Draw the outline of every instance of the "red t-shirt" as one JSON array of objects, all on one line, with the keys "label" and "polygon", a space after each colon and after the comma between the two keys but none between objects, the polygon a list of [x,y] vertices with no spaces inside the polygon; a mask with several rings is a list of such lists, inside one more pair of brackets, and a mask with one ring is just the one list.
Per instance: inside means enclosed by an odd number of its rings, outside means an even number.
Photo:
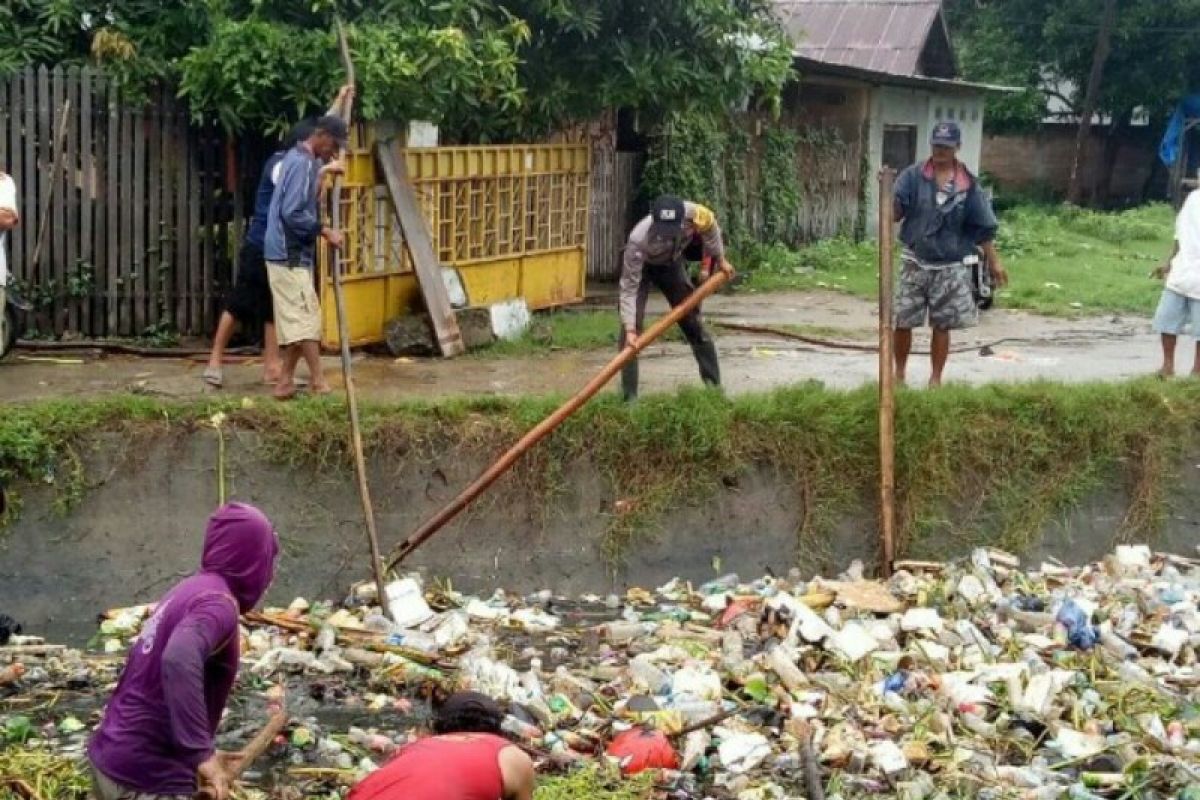
[{"label": "red t-shirt", "polygon": [[499,752],[513,744],[503,737],[487,734],[457,734],[450,736],[435,736],[419,740],[405,747],[387,764],[367,777],[352,790],[347,800],[502,800],[504,793],[503,779],[498,760]]}]

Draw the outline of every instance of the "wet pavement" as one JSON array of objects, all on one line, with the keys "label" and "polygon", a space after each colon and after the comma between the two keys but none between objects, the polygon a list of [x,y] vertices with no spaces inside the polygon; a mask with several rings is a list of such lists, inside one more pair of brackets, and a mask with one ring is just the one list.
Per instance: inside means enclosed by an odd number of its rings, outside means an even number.
[{"label": "wet pavement", "polygon": [[[822,346],[756,333],[750,334],[719,328],[719,323],[761,326],[790,326],[819,331],[818,336],[861,346],[874,340],[875,303],[835,293],[781,293],[777,294],[720,296],[707,303],[706,316],[716,335],[725,385],[733,395],[815,380],[842,390],[876,381],[877,357],[874,353]],[[955,352],[947,369],[946,380],[973,384],[1048,379],[1070,382],[1126,379],[1150,374],[1158,367],[1158,342],[1146,318],[1120,316],[1058,319],[1001,309],[986,312],[979,326],[954,337]],[[363,397],[378,401],[459,396],[504,396],[572,393],[611,358],[612,350],[554,352],[522,357],[472,356],[451,361],[356,355],[355,376]],[[213,391],[202,383],[203,359],[153,358],[17,351],[0,364],[0,401],[24,401],[73,395],[130,392],[182,399],[203,397]],[[653,343],[642,356],[643,391],[659,392],[699,383],[695,364],[685,343]],[[270,390],[259,382],[261,365],[254,359],[225,367],[225,394],[266,396]],[[915,354],[909,370],[910,383],[921,386],[928,377],[928,357]],[[323,360],[332,385],[342,384],[338,358]],[[1183,352],[1178,367],[1185,372],[1190,368],[1190,353]],[[927,331],[917,334],[915,348],[927,348]],[[663,303],[651,301],[651,313],[662,313]]]}]

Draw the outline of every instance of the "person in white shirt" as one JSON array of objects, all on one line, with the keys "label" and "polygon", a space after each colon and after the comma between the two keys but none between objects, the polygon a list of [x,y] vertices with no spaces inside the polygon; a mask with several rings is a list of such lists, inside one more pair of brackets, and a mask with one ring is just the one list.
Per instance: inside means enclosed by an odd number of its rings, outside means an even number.
[{"label": "person in white shirt", "polygon": [[16,186],[15,182],[11,176],[4,172],[0,171],[0,313],[2,313],[6,302],[6,289],[8,281],[8,273],[6,249],[7,243],[7,233],[19,223]]},{"label": "person in white shirt", "polygon": [[1171,257],[1152,274],[1157,277],[1167,279],[1153,322],[1153,329],[1161,335],[1163,362],[1158,374],[1166,379],[1175,375],[1175,354],[1178,336],[1188,327],[1192,337],[1197,339],[1196,354],[1192,371],[1193,376],[1200,376],[1200,192],[1193,191],[1186,199],[1177,217],[1174,247]]}]

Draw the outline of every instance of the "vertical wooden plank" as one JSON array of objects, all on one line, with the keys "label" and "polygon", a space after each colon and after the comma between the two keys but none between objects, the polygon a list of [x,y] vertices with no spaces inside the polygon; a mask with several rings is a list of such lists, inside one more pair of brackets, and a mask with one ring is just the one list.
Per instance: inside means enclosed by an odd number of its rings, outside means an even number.
[{"label": "vertical wooden plank", "polygon": [[[9,81],[9,106],[11,110],[9,130],[9,158],[5,168],[12,176],[17,188],[19,210],[24,218],[27,213],[27,196],[23,189],[25,172],[22,147],[24,120],[24,105],[22,88],[23,78],[20,73],[15,73]],[[11,275],[15,277],[24,261],[24,253],[22,229],[27,226],[21,225],[9,235],[9,264]]]},{"label": "vertical wooden plank", "polygon": [[9,138],[8,133],[11,129],[10,92],[11,80],[0,80],[0,169],[8,173],[13,166],[12,161],[9,157]]},{"label": "vertical wooden plank", "polygon": [[108,117],[107,122],[107,147],[108,157],[105,164],[106,186],[105,220],[107,252],[108,291],[107,296],[107,336],[118,336],[121,331],[122,270],[120,260],[120,203],[119,198],[121,117],[119,92],[111,80],[106,80],[106,87]]},{"label": "vertical wooden plank", "polygon": [[79,96],[80,124],[79,141],[80,170],[79,182],[79,259],[92,276],[92,289],[80,305],[80,329],[85,335],[94,336],[93,315],[100,287],[98,274],[93,256],[93,194],[95,190],[94,162],[92,153],[94,121],[92,99],[92,70],[86,67],[80,71]]},{"label": "vertical wooden plank", "polygon": [[202,301],[204,272],[202,246],[202,217],[201,212],[204,188],[204,140],[200,130],[195,130],[189,138],[193,146],[189,166],[189,205],[188,214],[189,236],[189,256],[191,273],[188,334],[202,327],[203,309]]},{"label": "vertical wooden plank", "polygon": [[109,305],[109,273],[107,253],[107,219],[105,215],[108,178],[107,143],[107,132],[109,115],[107,78],[92,71],[94,97],[93,104],[95,123],[93,127],[93,143],[95,183],[94,188],[94,219],[93,224],[95,244],[93,255],[93,261],[96,267],[96,286],[94,307],[93,336],[107,335],[107,312]]},{"label": "vertical wooden plank", "polygon": [[[41,227],[41,218],[46,212],[45,199],[49,196],[50,174],[50,155],[53,132],[51,121],[51,104],[49,72],[43,65],[37,69],[37,85],[36,96],[38,121],[35,142],[36,173],[38,178],[38,190],[36,211],[32,218],[35,244],[37,237],[37,229]],[[49,290],[53,274],[50,265],[50,246],[48,241],[44,241],[40,253],[36,253],[37,263],[30,266],[34,273],[31,280],[41,288]],[[50,327],[55,327],[52,319]]]},{"label": "vertical wooden plank", "polygon": [[79,216],[80,171],[79,166],[79,130],[82,119],[78,67],[72,66],[67,71],[64,97],[69,101],[70,117],[67,124],[66,146],[63,191],[66,216],[66,244],[65,259],[69,289],[66,298],[68,330],[80,332],[81,307],[88,295],[85,269],[80,262],[80,242],[82,235]]},{"label": "vertical wooden plank", "polygon": [[177,110],[174,118],[175,132],[173,138],[175,145],[175,156],[174,160],[176,187],[176,221],[174,227],[175,242],[174,253],[174,272],[176,283],[176,323],[180,331],[186,330],[188,325],[190,302],[189,290],[191,285],[190,238],[188,234],[188,165],[190,153],[188,145],[187,130],[181,110]]},{"label": "vertical wooden plank", "polygon": [[162,184],[159,178],[160,149],[162,136],[161,92],[156,91],[153,100],[147,107],[148,130],[149,138],[146,162],[146,185],[148,214],[146,224],[146,239],[143,259],[148,280],[147,293],[148,300],[147,319],[150,324],[157,325],[162,321],[161,309],[163,305],[160,267],[161,262],[161,234],[160,201]]},{"label": "vertical wooden plank", "polygon": [[203,147],[204,159],[204,171],[202,179],[203,195],[202,218],[202,264],[203,264],[201,317],[192,333],[208,333],[212,327],[212,302],[213,286],[216,275],[215,264],[216,260],[214,230],[216,221],[215,204],[216,189],[219,183],[217,160],[219,144],[213,126],[205,126],[204,132],[205,136]]},{"label": "vertical wooden plank", "polygon": [[134,265],[135,254],[133,243],[135,210],[133,204],[134,172],[133,174],[134,150],[133,140],[141,134],[134,126],[135,120],[133,110],[123,97],[120,102],[122,139],[119,148],[122,152],[120,169],[118,213],[118,226],[120,238],[120,246],[118,252],[121,291],[120,300],[119,322],[121,335],[130,336],[141,334],[141,330],[135,328],[133,311],[137,289]]},{"label": "vertical wooden plank", "polygon": [[140,334],[147,329],[146,307],[151,290],[146,262],[145,229],[146,209],[145,168],[147,136],[143,106],[139,106],[131,110],[133,129],[132,201],[130,270],[133,277],[132,308],[134,333]]},{"label": "vertical wooden plank", "polygon": [[51,228],[46,238],[44,261],[50,267],[55,293],[53,308],[53,328],[56,335],[61,335],[66,329],[65,307],[66,303],[68,269],[65,252],[66,235],[65,226],[65,205],[64,176],[65,154],[59,150],[66,145],[59,142],[57,134],[63,121],[64,101],[64,69],[60,66],[53,69],[50,74],[51,88],[50,127],[43,135],[46,147],[44,169],[49,172],[51,212]]},{"label": "vertical wooden plank", "polygon": [[176,314],[175,277],[181,266],[175,257],[174,242],[174,172],[172,166],[174,147],[174,109],[170,97],[164,92],[160,99],[160,123],[161,129],[159,170],[156,177],[162,188],[162,209],[160,215],[161,222],[159,230],[160,263],[163,273],[161,282],[163,318],[169,322],[175,330],[181,330]]},{"label": "vertical wooden plank", "polygon": [[187,259],[188,263],[187,288],[187,330],[190,331],[199,326],[200,308],[200,282],[203,278],[203,266],[200,262],[200,159],[202,155],[203,141],[197,129],[192,127],[188,133],[187,172]]},{"label": "vertical wooden plank", "polygon": [[37,278],[31,262],[38,218],[39,174],[37,145],[38,139],[38,123],[37,74],[33,67],[26,70],[24,78],[24,94],[25,116],[23,131],[25,152],[23,181],[25,202],[25,224],[18,226],[23,235],[24,257],[20,265],[23,271],[22,278],[32,286]]}]

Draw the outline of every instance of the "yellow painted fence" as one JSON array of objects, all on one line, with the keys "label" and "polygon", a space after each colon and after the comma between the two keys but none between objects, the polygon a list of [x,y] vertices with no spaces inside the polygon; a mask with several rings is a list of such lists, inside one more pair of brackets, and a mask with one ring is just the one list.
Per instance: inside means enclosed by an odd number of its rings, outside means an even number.
[{"label": "yellow painted fence", "polygon": [[[590,148],[584,144],[414,148],[404,150],[406,165],[442,267],[456,270],[471,308],[523,297],[531,309],[543,309],[583,301],[585,289],[589,198]],[[352,142],[341,194],[341,224],[346,240],[342,253],[351,344],[364,345],[382,341],[386,321],[421,307],[421,296],[408,250],[373,155],[373,137],[369,131]],[[321,247],[320,272],[324,347],[335,348],[339,343],[328,250]]]}]

